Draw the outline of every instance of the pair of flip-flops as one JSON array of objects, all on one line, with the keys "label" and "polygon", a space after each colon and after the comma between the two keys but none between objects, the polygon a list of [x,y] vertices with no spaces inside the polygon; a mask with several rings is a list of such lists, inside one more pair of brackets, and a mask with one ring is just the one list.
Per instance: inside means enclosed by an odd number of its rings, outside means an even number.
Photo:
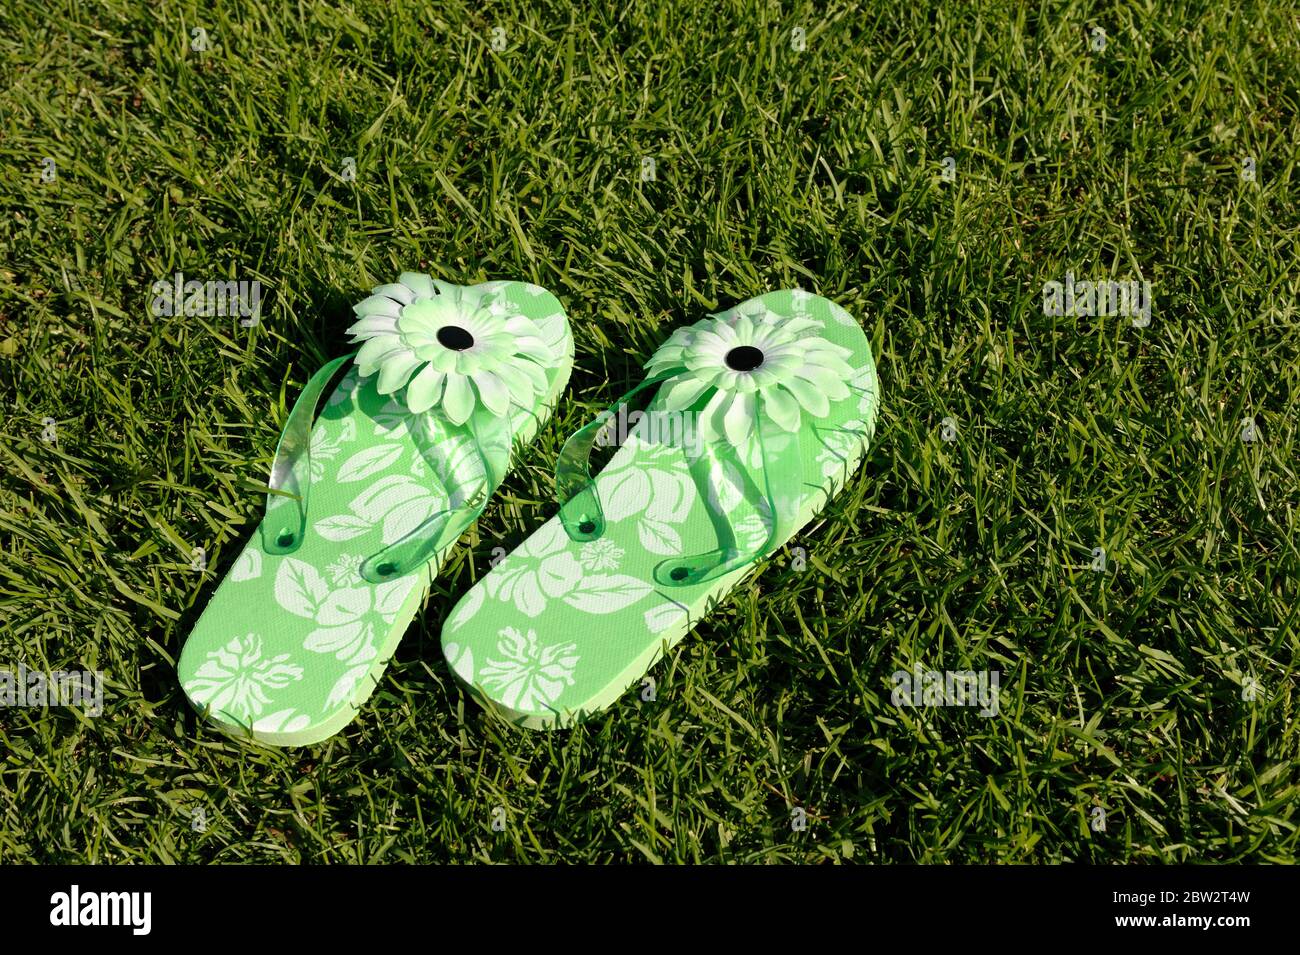
[{"label": "pair of flip-flops", "polygon": [[[451,611],[441,641],[450,668],[479,701],[531,729],[563,726],[610,706],[759,562],[775,553],[828,501],[862,460],[874,430],[880,395],[870,346],[859,324],[839,306],[808,292],[788,290],[763,295],[674,332],[649,360],[646,380],[567,441],[557,464],[558,512],[479,580]],[[500,281],[462,288],[408,271],[354,307],[359,319],[349,330],[361,350],[329,363],[308,381],[289,416],[275,456],[264,518],[195,624],[178,662],[180,681],[191,702],[221,728],[281,746],[321,741],[344,727],[368,698],[454,543],[474,522],[508,471],[513,450],[529,442],[551,414],[569,378],[575,349],[563,308],[547,290],[525,283]],[[622,444],[594,478],[589,463],[594,445]]]}]

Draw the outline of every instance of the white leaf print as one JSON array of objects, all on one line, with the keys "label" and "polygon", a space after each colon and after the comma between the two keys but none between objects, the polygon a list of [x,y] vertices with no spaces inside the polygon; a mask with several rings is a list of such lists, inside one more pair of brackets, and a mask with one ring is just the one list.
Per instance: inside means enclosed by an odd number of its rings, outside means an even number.
[{"label": "white leaf print", "polygon": [[362,450],[348,459],[339,469],[336,479],[338,483],[353,483],[367,479],[389,468],[400,456],[403,449],[399,443],[379,445]]},{"label": "white leaf print", "polygon": [[650,472],[651,496],[646,512],[646,516],[661,522],[679,524],[685,520],[697,496],[694,481],[686,470],[654,470]]},{"label": "white leaf print", "polygon": [[233,566],[230,575],[232,581],[239,582],[255,579],[261,576],[263,562],[261,551],[250,549],[242,553]]},{"label": "white leaf print", "polygon": [[628,575],[590,575],[581,581],[576,589],[564,597],[566,603],[583,612],[597,614],[607,614],[619,611],[650,593],[653,588],[647,582]]},{"label": "white leaf print", "polygon": [[683,545],[680,536],[674,527],[664,522],[645,517],[637,525],[638,535],[642,545],[649,552],[659,555],[666,555],[681,554]]},{"label": "white leaf print", "polygon": [[644,613],[643,618],[647,628],[652,632],[657,634],[666,632],[669,628],[686,620],[688,616],[687,610],[677,603],[669,602],[650,609]]},{"label": "white leaf print", "polygon": [[384,519],[383,525],[382,540],[385,545],[394,543],[413,530],[439,510],[438,501],[430,494],[401,504],[390,511]]},{"label": "white leaf print", "polygon": [[335,683],[325,703],[325,710],[331,710],[351,699],[355,689],[362,678],[369,671],[369,666],[364,664],[347,670]]},{"label": "white leaf print", "polygon": [[362,518],[351,515],[337,515],[324,518],[314,525],[315,530],[323,537],[331,541],[340,542],[352,539],[365,533],[373,526]]},{"label": "white leaf print", "polygon": [[452,670],[463,680],[467,683],[473,684],[475,670],[472,649],[468,646],[461,648],[457,643],[450,643],[445,646],[445,656]]},{"label": "white leaf print", "polygon": [[429,495],[430,489],[420,484],[407,475],[395,474],[381,479],[368,487],[349,504],[349,508],[358,516],[372,523],[378,523],[390,511],[399,505],[416,498]]},{"label": "white leaf print", "polygon": [[378,585],[374,590],[374,609],[387,623],[392,624],[399,610],[415,584],[415,579],[412,575],[404,578]]},{"label": "white leaf print", "polygon": [[290,708],[281,710],[261,718],[252,724],[252,729],[259,732],[280,733],[297,732],[307,727],[310,723],[310,718],[305,714],[297,714],[296,710]]},{"label": "white leaf print", "polygon": [[275,598],[282,608],[296,615],[314,619],[321,603],[329,593],[329,586],[322,576],[310,564],[287,556],[279,565],[274,586]]},{"label": "white leaf print", "polygon": [[486,587],[474,586],[460,602],[447,624],[447,630],[454,630],[458,629],[475,616],[484,603],[486,594]]},{"label": "white leaf print", "polygon": [[610,522],[616,522],[643,511],[651,500],[651,481],[645,472],[634,468],[625,468],[599,484],[598,489],[606,519]]}]

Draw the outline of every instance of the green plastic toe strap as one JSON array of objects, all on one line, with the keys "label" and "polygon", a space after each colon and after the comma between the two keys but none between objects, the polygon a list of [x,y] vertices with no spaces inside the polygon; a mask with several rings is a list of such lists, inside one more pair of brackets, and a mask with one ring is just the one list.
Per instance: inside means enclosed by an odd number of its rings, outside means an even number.
[{"label": "green plastic toe strap", "polygon": [[[655,582],[665,586],[687,586],[706,582],[752,563],[772,552],[795,532],[801,492],[803,456],[798,432],[786,432],[761,410],[756,424],[762,453],[762,482],[770,519],[769,532],[764,544],[752,552],[728,545],[704,553],[662,561],[654,570]],[[648,378],[613,404],[611,408],[569,438],[557,461],[556,484],[562,527],[572,540],[585,542],[601,537],[605,529],[605,520],[596,485],[590,474],[590,452],[600,432],[612,422],[619,408],[637,394],[678,376],[682,369],[676,369]],[[708,495],[703,496],[714,522],[730,529],[729,516],[714,509]],[[714,450],[726,451],[726,446]]]},{"label": "green plastic toe strap", "polygon": [[402,538],[363,561],[360,568],[361,577],[372,582],[383,582],[397,578],[424,564],[436,554],[452,544],[482,513],[488,500],[504,479],[509,463],[512,439],[508,415],[497,416],[480,406],[465,424],[482,462],[485,476],[484,483],[459,506],[436,512]]},{"label": "green plastic toe strap", "polygon": [[591,451],[602,431],[614,422],[619,408],[627,404],[633,396],[642,393],[643,398],[648,397],[648,390],[677,375],[678,371],[674,370],[647,379],[625,394],[592,422],[577,431],[567,440],[558,457],[556,469],[556,492],[560,505],[560,518],[567,535],[574,541],[584,542],[596,539],[603,535],[605,528],[605,518],[590,470]]},{"label": "green plastic toe strap", "polygon": [[[361,576],[374,584],[396,579],[421,566],[454,541],[477,519],[508,470],[512,439],[508,415],[495,416],[480,406],[465,425],[483,464],[485,484],[457,506],[434,513],[407,535],[364,560],[360,568]],[[292,409],[279,442],[273,464],[261,534],[265,552],[279,556],[299,549],[306,534],[311,480],[311,437],[319,406],[329,384],[341,368],[355,357],[355,353],[328,362],[308,381]]]},{"label": "green plastic toe strap", "polygon": [[264,518],[261,525],[263,547],[267,553],[280,555],[293,552],[301,545],[306,529],[311,467],[311,436],[319,404],[335,374],[354,357],[354,353],[330,361],[314,374],[304,387],[292,409],[278,443],[270,478]]},{"label": "green plastic toe strap", "polygon": [[[733,547],[722,547],[696,555],[666,560],[655,566],[654,575],[656,582],[666,586],[689,586],[709,581],[742,568],[775,551],[795,531],[801,494],[803,457],[798,432],[786,432],[760,411],[758,427],[762,456],[762,478],[770,522],[767,540],[755,550],[749,551]],[[703,497],[712,518],[730,527],[727,515],[713,507],[708,494]],[[732,541],[737,538],[732,528]]]}]

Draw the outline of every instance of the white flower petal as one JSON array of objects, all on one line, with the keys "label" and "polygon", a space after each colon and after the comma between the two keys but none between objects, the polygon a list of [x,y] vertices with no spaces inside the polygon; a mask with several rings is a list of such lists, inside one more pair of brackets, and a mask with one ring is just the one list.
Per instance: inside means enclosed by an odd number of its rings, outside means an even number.
[{"label": "white flower petal", "polygon": [[827,369],[807,364],[795,373],[795,380],[802,379],[808,381],[822,392],[830,400],[842,400],[849,395],[845,382],[851,375],[851,369],[841,376]]},{"label": "white flower petal", "polygon": [[383,295],[388,297],[394,299],[402,305],[407,305],[414,301],[414,296],[410,289],[399,283],[391,283],[375,287],[372,291],[372,295]]},{"label": "white flower petal", "polygon": [[464,424],[471,415],[474,405],[474,393],[468,378],[459,374],[452,373],[447,376],[442,406],[449,420],[458,425]]},{"label": "white flower petal", "polygon": [[533,384],[535,394],[545,392],[548,388],[548,384],[545,370],[533,361],[524,359],[511,366],[524,374]]},{"label": "white flower petal", "polygon": [[377,389],[380,394],[391,394],[404,386],[413,373],[423,362],[412,353],[403,351],[385,358],[379,372]]},{"label": "white flower petal", "polygon": [[510,402],[509,390],[501,378],[492,372],[484,370],[470,376],[480,399],[487,410],[497,417],[504,415],[509,408]]},{"label": "white flower petal", "polygon": [[361,347],[355,360],[361,375],[366,376],[373,374],[377,367],[390,356],[407,351],[400,338],[394,334],[378,336],[370,339]]},{"label": "white flower petal", "polygon": [[672,412],[685,410],[697,401],[700,397],[711,385],[709,381],[694,377],[682,377],[668,382],[661,399],[664,410]]},{"label": "white flower petal", "polygon": [[698,425],[701,434],[705,442],[712,443],[721,440],[724,434],[723,425],[726,411],[730,403],[731,397],[730,393],[718,390],[709,400],[699,414]]},{"label": "white flower petal", "polygon": [[360,317],[366,317],[378,315],[395,318],[401,314],[401,304],[386,296],[380,295],[372,295],[353,307],[354,313]]},{"label": "white flower petal", "polygon": [[437,404],[440,399],[446,375],[430,365],[426,365],[407,386],[406,399],[408,409],[414,414],[423,413]]},{"label": "white flower petal", "polygon": [[740,448],[748,438],[753,428],[756,401],[753,393],[735,394],[724,416],[723,424],[728,440],[734,445]]},{"label": "white flower petal", "polygon": [[550,363],[553,359],[550,348],[541,338],[534,336],[527,336],[516,339],[515,344],[515,353],[535,358],[540,361]]},{"label": "white flower petal", "polygon": [[818,418],[823,417],[829,413],[829,402],[826,395],[822,392],[812,383],[802,378],[793,377],[781,383],[781,387],[787,389],[809,413]]},{"label": "white flower petal", "polygon": [[397,332],[397,319],[391,316],[379,315],[373,315],[362,318],[347,329],[347,334],[354,336],[354,340],[373,337],[380,334],[391,334]]},{"label": "white flower petal", "polygon": [[398,279],[399,283],[407,287],[417,299],[426,299],[435,298],[437,294],[432,280],[428,274],[407,271],[402,273]]},{"label": "white flower petal", "polygon": [[792,432],[798,430],[801,418],[799,402],[788,392],[782,388],[777,387],[764,392],[762,396],[764,413],[770,416],[774,422],[784,430]]}]

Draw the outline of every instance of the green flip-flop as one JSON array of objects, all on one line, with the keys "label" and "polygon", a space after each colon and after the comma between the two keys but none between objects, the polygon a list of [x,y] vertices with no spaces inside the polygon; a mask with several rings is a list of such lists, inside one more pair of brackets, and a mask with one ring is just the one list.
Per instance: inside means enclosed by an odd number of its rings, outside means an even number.
[{"label": "green flip-flop", "polygon": [[179,680],[191,703],[220,728],[276,745],[304,745],[325,739],[346,726],[369,696],[453,544],[478,516],[509,468],[512,450],[531,440],[552,410],[571,373],[574,344],[561,303],[541,287],[519,282],[491,282],[463,288],[408,271],[354,307],[359,320],[348,329],[360,351],[328,363],[308,381],[287,420],[275,457],[263,520],[213,595],[185,643],[178,665]]},{"label": "green flip-flop", "polygon": [[[760,562],[780,548],[825,505],[857,468],[874,434],[879,402],[878,378],[869,343],[860,325],[840,306],[799,289],[768,293],[673,333],[647,364],[648,379],[566,442],[556,471],[561,510],[481,579],[458,603],[443,626],[442,646],[450,667],[477,699],[527,728],[562,727],[608,707]],[[587,465],[592,446],[630,425],[619,450],[593,480]],[[628,412],[628,400],[638,393],[653,397],[643,415]]]}]

